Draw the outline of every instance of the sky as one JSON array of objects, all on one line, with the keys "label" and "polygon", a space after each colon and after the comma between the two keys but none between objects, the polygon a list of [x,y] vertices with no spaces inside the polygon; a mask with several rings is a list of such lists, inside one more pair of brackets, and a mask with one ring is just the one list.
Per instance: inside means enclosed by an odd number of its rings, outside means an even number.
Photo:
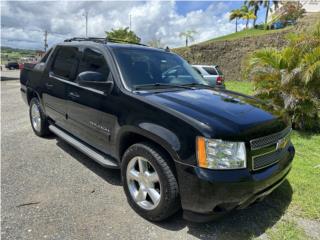
[{"label": "sky", "polygon": [[[196,31],[193,43],[196,43],[234,32],[235,30],[235,23],[229,21],[229,14],[230,10],[240,7],[243,3],[242,1],[176,1],[173,0],[169,1],[1,1],[1,46],[5,46],[28,49],[43,49],[44,43],[44,31],[47,30],[49,47],[68,38],[85,36],[85,20],[84,13],[88,10],[88,36],[95,37],[105,37],[105,32],[114,29],[128,27],[130,24],[130,14],[131,16],[131,29],[142,39],[142,43],[147,43],[154,39],[159,39],[164,46],[175,47],[183,46],[185,41],[183,38],[179,37],[180,33],[187,30],[192,30]],[[258,22],[263,21],[263,9],[258,16]],[[244,28],[244,22],[240,22],[239,29]]]}]

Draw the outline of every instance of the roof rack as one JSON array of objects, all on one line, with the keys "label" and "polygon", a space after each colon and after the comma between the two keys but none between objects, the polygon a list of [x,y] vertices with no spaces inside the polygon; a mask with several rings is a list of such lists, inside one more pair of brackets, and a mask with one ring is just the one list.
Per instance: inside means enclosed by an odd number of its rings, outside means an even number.
[{"label": "roof rack", "polygon": [[73,37],[75,38],[65,39],[64,42],[81,41],[90,41],[98,43],[102,43],[107,44],[108,42],[119,43],[126,43],[138,45],[144,46],[148,46],[147,45],[130,41],[125,40],[116,38],[104,38],[90,37],[84,38],[86,37]]},{"label": "roof rack", "polygon": [[86,38],[82,37],[73,37],[75,38],[65,39],[64,42],[80,41],[90,41],[100,43],[107,43],[107,39],[105,38],[90,37]]}]

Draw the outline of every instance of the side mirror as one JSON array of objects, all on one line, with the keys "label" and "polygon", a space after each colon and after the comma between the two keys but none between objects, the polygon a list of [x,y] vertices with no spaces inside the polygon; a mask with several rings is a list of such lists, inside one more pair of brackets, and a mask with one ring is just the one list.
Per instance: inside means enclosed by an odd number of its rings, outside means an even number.
[{"label": "side mirror", "polygon": [[103,74],[102,74],[99,72],[90,71],[86,71],[79,74],[76,81],[80,86],[87,87],[102,91],[106,94],[110,94],[111,90],[112,91],[114,83],[108,79],[108,81],[106,81],[106,79]]}]

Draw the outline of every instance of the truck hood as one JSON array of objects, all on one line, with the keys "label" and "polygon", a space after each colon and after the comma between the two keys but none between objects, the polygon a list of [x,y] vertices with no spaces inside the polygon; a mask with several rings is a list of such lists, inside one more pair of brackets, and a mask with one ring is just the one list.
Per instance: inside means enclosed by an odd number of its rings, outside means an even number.
[{"label": "truck hood", "polygon": [[194,90],[168,91],[166,92],[148,93],[144,96],[150,103],[159,104],[165,108],[169,108],[174,111],[177,115],[186,115],[188,119],[191,119],[207,126],[210,130],[203,134],[214,138],[229,139],[238,139],[245,140],[242,138],[250,139],[266,135],[280,131],[286,127],[289,123],[286,116],[282,115],[280,110],[271,105],[268,105],[254,98],[230,91],[223,90],[219,91],[211,89],[196,89]]}]

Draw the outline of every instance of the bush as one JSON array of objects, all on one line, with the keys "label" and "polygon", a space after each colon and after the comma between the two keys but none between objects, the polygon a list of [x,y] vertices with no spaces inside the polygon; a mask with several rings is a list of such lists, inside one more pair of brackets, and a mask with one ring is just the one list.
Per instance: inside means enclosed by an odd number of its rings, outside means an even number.
[{"label": "bush", "polygon": [[320,127],[320,21],[311,33],[297,34],[292,34],[288,36],[289,44],[284,49],[280,50],[268,48],[256,51],[250,56],[246,73],[249,79],[253,80],[255,91],[255,95],[260,98],[271,100],[274,104],[283,108],[286,113],[290,115],[294,129],[319,131]]}]

